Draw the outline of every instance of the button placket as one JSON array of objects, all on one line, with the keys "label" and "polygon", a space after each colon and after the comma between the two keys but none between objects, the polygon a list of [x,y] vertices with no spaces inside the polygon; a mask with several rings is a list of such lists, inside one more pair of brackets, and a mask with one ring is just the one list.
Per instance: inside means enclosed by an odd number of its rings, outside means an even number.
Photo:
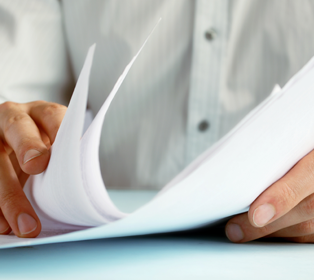
[{"label": "button placket", "polygon": [[219,104],[220,76],[225,44],[224,39],[227,32],[228,0],[198,0],[196,3],[193,42],[193,48],[190,89],[188,111],[186,163],[187,164],[193,160],[201,153],[217,140],[219,125]]}]

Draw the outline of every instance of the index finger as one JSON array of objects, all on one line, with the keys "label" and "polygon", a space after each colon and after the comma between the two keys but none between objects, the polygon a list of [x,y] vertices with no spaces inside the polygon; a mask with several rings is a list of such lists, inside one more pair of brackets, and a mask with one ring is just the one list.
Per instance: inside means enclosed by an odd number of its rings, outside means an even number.
[{"label": "index finger", "polygon": [[66,112],[67,108],[61,104],[45,102],[39,102],[38,105],[32,106],[29,112],[29,113],[31,117],[35,122],[37,124],[43,129],[48,137],[49,137],[51,145],[52,145],[54,141],[58,131]]},{"label": "index finger", "polygon": [[27,113],[24,104],[16,104],[11,102],[7,102],[1,105],[0,110],[0,126],[3,139],[14,151],[17,157],[20,166],[25,173],[32,174],[40,173],[45,170],[49,160],[50,154],[45,144],[43,142],[38,127],[32,119]]}]

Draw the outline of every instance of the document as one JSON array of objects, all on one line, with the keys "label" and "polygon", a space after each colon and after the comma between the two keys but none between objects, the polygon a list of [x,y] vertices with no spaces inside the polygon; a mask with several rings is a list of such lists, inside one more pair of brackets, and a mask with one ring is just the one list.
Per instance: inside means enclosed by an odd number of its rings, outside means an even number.
[{"label": "document", "polygon": [[24,189],[26,194],[42,223],[42,233],[35,239],[23,239],[12,235],[0,236],[0,248],[4,248],[61,242],[149,234],[191,229],[211,224],[229,216],[247,211],[250,205],[263,191],[280,178],[303,157],[314,148],[314,58],[281,89],[277,85],[272,94],[242,120],[237,126],[218,142],[200,156],[172,180],[150,201],[132,213],[124,213],[112,202],[102,179],[99,163],[99,147],[101,130],[108,108],[122,83],[147,41],[126,67],[103,105],[84,134],[82,135],[87,102],[89,78],[95,46],[90,48],[67,111],[52,147],[50,162],[45,172],[35,176],[31,176]]}]

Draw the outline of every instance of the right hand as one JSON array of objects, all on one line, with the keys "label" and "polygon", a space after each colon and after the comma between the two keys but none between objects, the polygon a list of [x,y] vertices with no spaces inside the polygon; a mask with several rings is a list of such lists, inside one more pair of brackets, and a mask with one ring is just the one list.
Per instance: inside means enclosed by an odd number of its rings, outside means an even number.
[{"label": "right hand", "polygon": [[41,232],[41,223],[23,191],[23,187],[29,175],[38,174],[44,171],[48,164],[50,156],[50,148],[53,143],[67,108],[59,104],[42,101],[36,101],[23,104],[8,102],[0,104],[0,234],[8,234],[13,230],[14,234],[19,237],[35,237]]}]

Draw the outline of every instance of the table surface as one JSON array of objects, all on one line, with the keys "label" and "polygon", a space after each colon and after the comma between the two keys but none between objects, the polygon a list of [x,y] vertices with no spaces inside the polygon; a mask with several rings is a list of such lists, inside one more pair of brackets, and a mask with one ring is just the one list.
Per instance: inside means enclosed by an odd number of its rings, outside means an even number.
[{"label": "table surface", "polygon": [[[314,245],[264,241],[252,242],[245,244],[233,244],[220,234],[221,228],[190,232],[136,237],[104,239],[96,240],[45,245],[0,250],[0,279],[181,279],[296,279],[314,279],[313,267],[314,263]],[[150,194],[142,194],[145,199],[151,198]],[[130,204],[125,210],[137,208]]]}]

